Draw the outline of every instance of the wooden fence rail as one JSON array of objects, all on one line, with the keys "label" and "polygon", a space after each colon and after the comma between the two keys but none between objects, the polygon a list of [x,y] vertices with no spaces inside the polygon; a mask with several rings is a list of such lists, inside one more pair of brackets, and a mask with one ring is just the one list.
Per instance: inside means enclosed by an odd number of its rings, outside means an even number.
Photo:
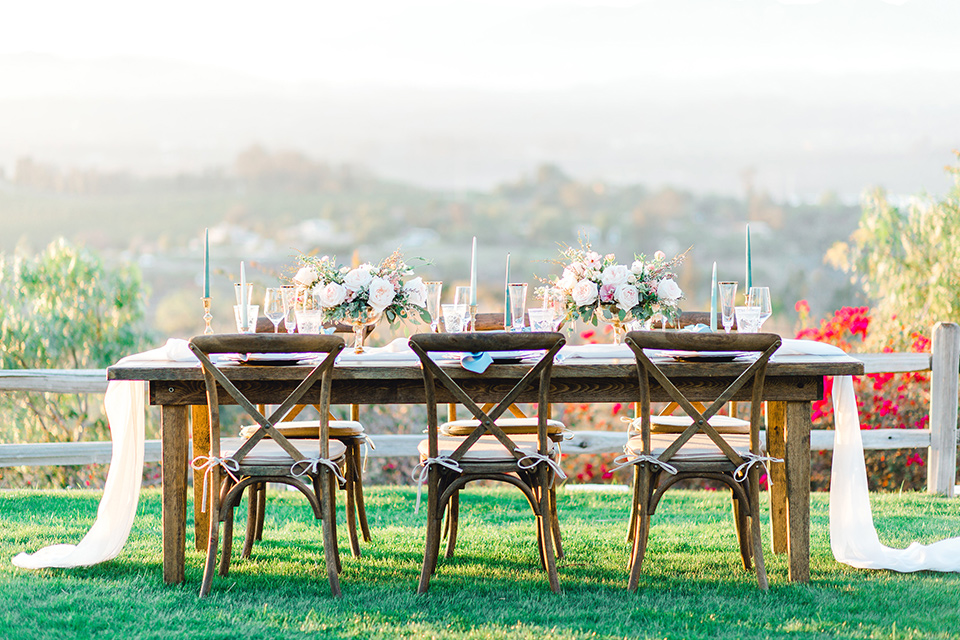
[{"label": "wooden fence rail", "polygon": [[[854,354],[864,362],[865,373],[898,373],[931,371],[930,429],[881,429],[861,431],[864,449],[928,448],[928,492],[953,497],[955,490],[957,461],[958,391],[960,364],[960,324],[938,323],[933,329],[932,353],[874,353]],[[110,462],[111,442],[66,443],[0,444],[0,467],[73,465]],[[107,386],[105,370],[0,370],[0,392],[35,391],[65,393],[104,393]],[[627,438],[623,431],[576,431],[573,438],[562,445],[568,455],[620,452]],[[380,458],[418,456],[417,445],[423,434],[371,435],[376,448],[369,456]],[[833,449],[833,431],[815,429],[811,434],[811,451]],[[160,461],[160,441],[150,439],[146,443],[145,462]]]}]

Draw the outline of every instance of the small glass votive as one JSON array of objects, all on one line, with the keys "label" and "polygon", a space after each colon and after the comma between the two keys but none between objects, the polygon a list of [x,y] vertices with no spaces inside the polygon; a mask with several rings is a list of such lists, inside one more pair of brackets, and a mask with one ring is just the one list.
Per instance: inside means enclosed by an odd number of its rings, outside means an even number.
[{"label": "small glass votive", "polygon": [[760,311],[760,307],[756,306],[737,306],[735,309],[736,324],[738,333],[758,333],[759,329]]},{"label": "small glass votive", "polygon": [[323,312],[320,310],[306,310],[299,309],[295,310],[296,324],[298,328],[298,332],[302,334],[319,334],[323,323]]},{"label": "small glass votive", "polygon": [[555,321],[553,309],[547,308],[532,308],[527,311],[531,331],[538,332],[549,332],[554,331]]},{"label": "small glass votive", "polygon": [[247,323],[245,327],[243,324],[243,319],[241,316],[241,305],[234,305],[235,316],[238,333],[255,333],[259,311],[259,305],[247,305]]},{"label": "small glass votive", "polygon": [[441,306],[445,329],[446,333],[456,333],[465,331],[465,321],[467,314],[467,304],[442,304]]}]

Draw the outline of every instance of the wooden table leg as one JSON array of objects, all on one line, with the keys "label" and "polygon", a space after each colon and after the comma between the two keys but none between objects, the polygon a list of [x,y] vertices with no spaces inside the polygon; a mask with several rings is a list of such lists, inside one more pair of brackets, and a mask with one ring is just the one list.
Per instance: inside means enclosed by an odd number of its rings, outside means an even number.
[{"label": "wooden table leg", "polygon": [[793,582],[809,582],[810,542],[810,443],[811,411],[809,402],[788,402],[786,412],[786,465],[789,580]]},{"label": "wooden table leg", "polygon": [[[195,541],[195,546],[198,551],[206,551],[209,525],[207,514],[201,511],[203,502],[203,472],[195,470],[193,474],[194,488],[194,513],[195,525],[194,529]],[[193,451],[193,458],[208,455],[210,438],[209,429],[209,414],[206,405],[196,405],[191,407],[192,411]]]},{"label": "wooden table leg", "polygon": [[184,582],[185,556],[185,533],[186,511],[188,431],[188,412],[186,406],[162,405],[161,410],[162,469],[162,519],[163,575],[165,583],[180,583]]},{"label": "wooden table leg", "polygon": [[[788,548],[787,539],[787,499],[785,462],[770,463],[769,468],[771,478],[770,491],[772,545],[774,553],[782,554],[787,552]],[[767,438],[766,445],[768,453],[771,457],[783,459],[785,454],[786,403],[769,401],[767,405]]]}]

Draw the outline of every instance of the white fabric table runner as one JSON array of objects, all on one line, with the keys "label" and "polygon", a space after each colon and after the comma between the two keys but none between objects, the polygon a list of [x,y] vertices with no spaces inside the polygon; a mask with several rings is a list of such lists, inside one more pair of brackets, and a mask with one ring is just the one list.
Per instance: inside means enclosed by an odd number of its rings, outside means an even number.
[{"label": "white fabric table runner", "polygon": [[[960,571],[960,538],[947,539],[928,545],[913,543],[906,549],[894,549],[881,544],[872,519],[857,407],[852,381],[849,376],[839,376],[834,380],[833,395],[836,428],[830,492],[830,534],[832,551],[837,561],[856,567],[910,572],[922,570]],[[11,559],[14,565],[24,568],[67,567],[86,566],[112,559],[120,552],[128,537],[136,512],[142,476],[144,435],[144,383],[139,381],[111,381],[106,392],[105,404],[113,440],[111,463],[96,521],[78,545],[61,544],[45,547],[32,554],[22,553]],[[162,348],[123,358],[120,363],[143,361],[190,361],[195,359],[185,341],[172,339]],[[846,355],[842,350],[831,345],[801,340],[784,340],[777,356],[800,355]]]}]

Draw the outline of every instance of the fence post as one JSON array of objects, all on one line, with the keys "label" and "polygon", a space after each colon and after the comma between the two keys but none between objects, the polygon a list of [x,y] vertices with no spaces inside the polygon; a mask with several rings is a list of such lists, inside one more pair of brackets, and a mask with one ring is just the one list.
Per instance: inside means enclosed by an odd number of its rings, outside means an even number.
[{"label": "fence post", "polygon": [[939,322],[933,327],[932,340],[932,350],[930,408],[931,445],[929,450],[927,491],[953,498],[956,481],[958,404],[958,373],[960,369],[960,324]]}]

